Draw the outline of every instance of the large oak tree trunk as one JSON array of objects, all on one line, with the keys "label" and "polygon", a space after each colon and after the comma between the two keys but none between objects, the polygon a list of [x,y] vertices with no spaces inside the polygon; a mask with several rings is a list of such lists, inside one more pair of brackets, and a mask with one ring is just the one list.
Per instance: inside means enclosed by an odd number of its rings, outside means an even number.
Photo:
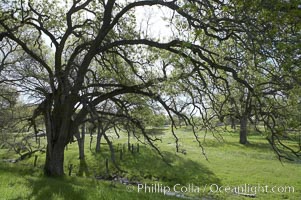
[{"label": "large oak tree trunk", "polygon": [[247,115],[243,115],[241,119],[240,120],[240,144],[248,144],[247,135],[247,127],[248,119]]},{"label": "large oak tree trunk", "polygon": [[64,151],[67,144],[71,141],[76,130],[78,130],[78,126],[72,118],[74,111],[74,103],[72,98],[63,97],[58,98],[54,99],[46,99],[44,102],[44,115],[46,131],[47,141],[46,159],[45,162],[44,171],[45,175],[50,176],[64,176]]},{"label": "large oak tree trunk", "polygon": [[[50,176],[63,176],[64,174],[64,151],[66,146],[71,139],[72,137],[71,133],[75,130],[69,128],[61,128],[61,132],[57,133],[57,132],[49,130],[48,129],[48,132],[46,127],[47,138],[47,143],[46,158],[45,162],[44,171],[45,175]],[[55,121],[50,124],[51,127],[55,127]],[[63,124],[67,123],[68,122],[64,122]],[[49,127],[48,123],[47,127]],[[61,125],[61,123],[58,124]]]},{"label": "large oak tree trunk", "polygon": [[56,142],[55,144],[48,144],[47,146],[46,155],[46,159],[45,163],[44,170],[45,175],[50,176],[60,176],[64,175],[64,165],[63,167],[64,159],[64,151],[65,145],[61,144],[63,143]]}]

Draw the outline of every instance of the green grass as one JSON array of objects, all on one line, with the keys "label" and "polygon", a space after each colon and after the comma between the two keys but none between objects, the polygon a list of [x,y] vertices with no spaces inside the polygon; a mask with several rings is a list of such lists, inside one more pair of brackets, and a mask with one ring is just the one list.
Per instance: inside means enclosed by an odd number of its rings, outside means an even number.
[{"label": "green grass", "polygon": [[[229,187],[241,186],[245,184],[254,185],[268,186],[269,188],[275,186],[293,186],[296,192],[283,194],[268,192],[270,193],[259,193],[256,195],[257,199],[300,199],[301,195],[301,172],[300,163],[279,162],[267,142],[261,136],[250,136],[251,145],[246,146],[238,144],[238,138],[236,134],[223,134],[224,142],[216,142],[216,140],[209,136],[204,144],[209,160],[209,162],[199,161],[202,163],[216,175],[221,181],[221,186],[231,186]],[[199,158],[197,155],[197,149],[190,145],[193,139],[186,135],[183,144],[187,151],[187,157],[193,160],[197,160]],[[220,196],[229,199],[242,199],[242,197],[224,193],[219,195]],[[187,133],[183,133],[178,135],[183,135]]]},{"label": "green grass", "polygon": [[[268,186],[269,191],[273,186],[281,187],[293,185],[294,191],[284,193],[260,192],[256,194],[256,199],[300,199],[301,195],[301,163],[279,162],[275,156],[266,140],[261,136],[253,135],[249,137],[251,144],[246,146],[238,144],[238,135],[233,133],[222,133],[223,140],[218,141],[209,133],[203,143],[208,161],[201,154],[201,150],[190,131],[181,129],[176,132],[180,140],[180,149],[187,151],[186,155],[175,152],[174,139],[168,131],[161,135],[156,135],[163,140],[157,143],[166,161],[165,163],[158,154],[146,146],[140,144],[140,153],[125,152],[121,161],[119,157],[119,151],[115,152],[118,165],[127,172],[118,172],[111,162],[109,162],[109,174],[127,177],[128,180],[145,184],[152,186],[156,185],[170,187],[173,191],[173,186],[178,184],[177,189],[193,186],[194,190],[184,194],[199,199],[250,199],[230,192],[212,192],[210,188],[215,191],[217,185],[232,188],[246,185],[250,188],[254,186]],[[76,143],[69,145],[65,155],[65,172],[68,173],[68,165],[73,165],[72,175],[61,178],[49,178],[43,176],[42,171],[45,154],[38,153],[38,167],[33,167],[33,157],[16,164],[0,162],[0,199],[102,199],[180,199],[175,197],[165,196],[156,192],[142,191],[138,193],[137,186],[128,186],[112,181],[97,180],[93,177],[106,175],[105,160],[110,158],[107,145],[102,145],[102,151],[96,154],[93,148],[91,152],[88,148],[89,138],[87,134],[86,143],[86,161],[81,163],[78,159],[78,151]],[[120,139],[114,138],[115,147],[120,150],[126,141],[126,137],[121,135]],[[14,155],[1,148],[0,153],[0,159],[14,157]]]},{"label": "green grass", "polygon": [[1,163],[0,168],[0,186],[1,200],[9,200],[7,199],[15,200],[28,199],[41,200],[80,199],[78,200],[91,199],[91,200],[98,199],[108,200],[119,199],[131,200],[134,199],[167,199],[174,199],[158,194],[149,195],[144,193],[138,193],[132,190],[127,190],[127,186],[120,184],[113,184],[107,181],[98,181],[95,179],[90,178],[74,177],[52,178],[42,176],[37,170],[30,169],[25,166],[17,166],[14,164],[7,164]]}]

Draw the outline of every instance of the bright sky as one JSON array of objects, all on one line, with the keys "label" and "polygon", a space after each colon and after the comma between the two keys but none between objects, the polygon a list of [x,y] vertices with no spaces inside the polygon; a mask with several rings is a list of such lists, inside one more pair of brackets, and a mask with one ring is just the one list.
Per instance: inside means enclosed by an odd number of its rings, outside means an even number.
[{"label": "bright sky", "polygon": [[143,32],[149,36],[152,36],[157,38],[160,37],[160,41],[162,42],[166,41],[166,38],[169,38],[172,34],[171,28],[168,21],[164,20],[164,18],[170,19],[172,15],[172,12],[166,8],[162,8],[156,7],[147,6],[145,7],[140,7],[135,10],[137,21],[137,25],[140,26],[140,24],[143,31]]},{"label": "bright sky", "polygon": [[[142,6],[135,8],[136,21],[137,25],[137,30],[143,32],[143,36],[147,36],[153,38],[160,38],[160,42],[165,42],[169,41],[168,38],[169,38],[173,35],[172,32],[172,28],[167,20],[163,20],[165,19],[169,19],[172,17],[173,13],[172,11],[166,8],[164,8],[156,6],[149,6],[141,7]],[[43,37],[45,40],[47,45],[50,46],[51,42],[49,38],[45,35],[43,33]],[[92,14],[87,13],[89,14],[93,19]],[[52,49],[54,50],[54,46],[52,45]]]}]

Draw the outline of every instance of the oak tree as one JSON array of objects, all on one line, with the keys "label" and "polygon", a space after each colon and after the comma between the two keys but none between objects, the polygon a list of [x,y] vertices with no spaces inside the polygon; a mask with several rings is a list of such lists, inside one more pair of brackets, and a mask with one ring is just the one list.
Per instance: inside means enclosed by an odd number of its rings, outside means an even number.
[{"label": "oak tree", "polygon": [[[253,88],[232,65],[227,65],[225,61],[234,62],[236,58],[231,57],[232,50],[224,57],[212,48],[213,44],[217,49],[221,43],[231,40],[245,48],[255,45],[261,47],[252,49],[253,54],[265,50],[265,41],[254,40],[253,35],[263,34],[269,27],[256,21],[256,17],[247,16],[241,9],[253,12],[248,7],[248,2],[240,1],[207,0],[203,1],[161,0],[120,1],[116,0],[68,0],[64,1],[50,0],[21,0],[19,1],[2,1],[0,15],[0,40],[5,49],[1,61],[1,80],[17,87],[38,104],[30,120],[33,124],[38,116],[43,116],[46,129],[47,143],[45,174],[52,176],[60,176],[64,174],[64,148],[78,132],[80,126],[88,119],[99,120],[98,115],[104,102],[109,101],[117,106],[112,115],[119,117],[125,117],[141,130],[145,139],[155,150],[154,139],[144,131],[143,124],[132,117],[126,106],[129,95],[144,98],[144,102],[161,106],[171,119],[174,138],[178,150],[178,139],[174,130],[176,125],[173,119],[174,115],[180,118],[187,124],[191,126],[196,140],[201,145],[196,129],[197,122],[193,120],[195,115],[201,115],[204,122],[201,126],[207,126],[211,118],[207,102],[211,100],[215,92],[226,93],[230,90],[221,87],[221,82],[228,84],[225,76],[230,77],[253,92]],[[154,33],[154,26],[150,24],[151,17],[144,21],[138,21],[142,16],[137,14],[139,10],[143,12],[148,9],[152,9],[164,24],[168,34]],[[103,135],[112,148],[111,141]],[[212,45],[208,46],[206,41],[210,41]]]}]

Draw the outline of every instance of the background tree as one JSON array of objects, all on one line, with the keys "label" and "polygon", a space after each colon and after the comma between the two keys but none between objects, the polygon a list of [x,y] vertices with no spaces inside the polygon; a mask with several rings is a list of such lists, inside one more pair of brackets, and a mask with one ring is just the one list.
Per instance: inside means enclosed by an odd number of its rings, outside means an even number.
[{"label": "background tree", "polygon": [[[276,131],[276,126],[280,125],[282,120],[291,118],[291,113],[283,112],[285,108],[289,109],[288,98],[288,91],[298,86],[298,80],[294,74],[299,73],[296,67],[300,61],[300,46],[297,40],[300,39],[300,15],[299,2],[295,1],[273,1],[273,5],[266,1],[254,1],[250,2],[236,1],[237,7],[231,11],[244,13],[241,16],[245,22],[257,21],[256,27],[242,34],[234,40],[230,39],[218,45],[209,41],[207,45],[220,50],[221,59],[226,57],[224,65],[230,66],[237,71],[241,78],[247,80],[254,90],[252,91],[242,85],[238,85],[234,82],[228,81],[230,88],[230,92],[225,95],[224,93],[214,95],[210,103],[219,121],[225,116],[235,117],[241,122],[245,122],[247,118],[256,125],[255,128],[259,131],[264,127],[266,132],[269,132],[268,137],[271,144],[280,138],[276,135],[285,132],[290,126],[283,126],[281,131]],[[247,143],[246,132],[246,128],[240,129],[240,143]],[[273,148],[278,152],[278,156],[282,154],[280,142]],[[301,149],[297,148],[292,151],[296,154]],[[245,123],[239,127],[246,127]],[[228,87],[227,83],[224,87]]]},{"label": "background tree", "polygon": [[15,89],[8,86],[8,87],[3,88],[2,86],[0,89],[0,125],[1,129],[8,126],[13,123],[14,115],[14,108],[17,103],[18,94],[17,93]]},{"label": "background tree", "polygon": [[[258,58],[256,59],[262,62],[255,62],[257,68],[261,69],[260,71],[263,75],[265,81],[258,83],[261,98],[257,98],[258,105],[257,106],[258,110],[257,120],[261,120],[266,128],[266,130],[269,134],[268,139],[274,149],[280,157],[291,157],[283,151],[283,139],[282,135],[286,133],[290,128],[287,123],[282,123],[296,115],[292,112],[284,112],[284,110],[289,110],[294,105],[299,104],[297,100],[294,104],[290,100],[289,93],[296,91],[295,89],[299,87],[298,79],[295,75],[299,73],[298,66],[300,63],[300,45],[298,41],[300,38],[300,30],[301,26],[300,21],[301,11],[300,6],[300,2],[292,0],[293,1],[274,1],[271,3],[266,1],[262,1],[258,4],[249,3],[249,6],[255,8],[259,6],[262,8],[257,11],[258,19],[262,25],[264,22],[265,33],[258,37],[253,37],[258,41],[262,41],[261,45],[257,45],[250,43],[250,48],[256,49],[260,49],[259,55],[264,58],[264,62]],[[300,143],[298,140],[294,140],[297,144],[296,148],[288,148],[289,152],[299,157],[300,155]],[[300,94],[295,94],[300,97]]]}]

